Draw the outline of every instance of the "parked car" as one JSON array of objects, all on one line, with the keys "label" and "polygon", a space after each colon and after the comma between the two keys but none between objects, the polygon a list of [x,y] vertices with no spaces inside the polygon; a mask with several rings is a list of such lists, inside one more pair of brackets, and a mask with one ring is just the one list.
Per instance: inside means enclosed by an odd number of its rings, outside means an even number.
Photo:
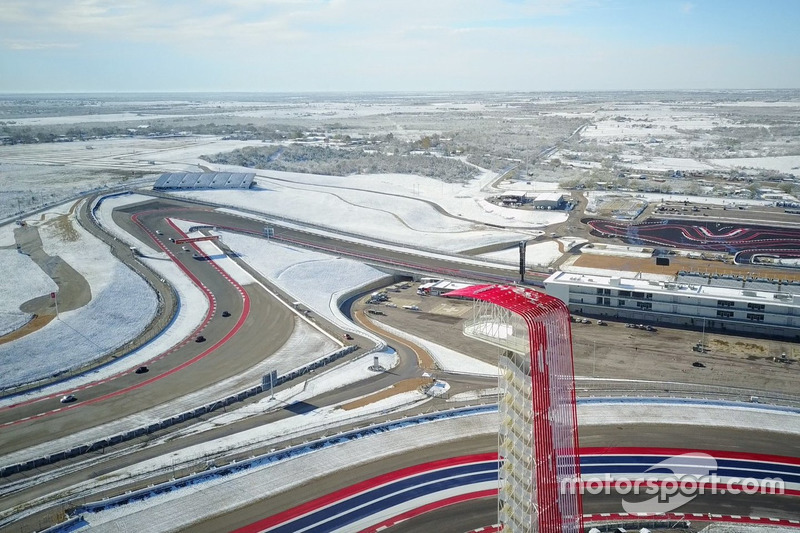
[{"label": "parked car", "polygon": [[597,325],[604,326],[608,326],[608,323],[602,320],[598,320],[597,323]]},{"label": "parked car", "polygon": [[76,401],[78,399],[73,395],[71,393],[60,398],[60,403],[66,404],[69,403]]},{"label": "parked car", "polygon": [[697,361],[693,363],[692,362],[692,366],[698,368],[705,368],[705,365],[701,362],[697,362]]},{"label": "parked car", "polygon": [[348,333],[346,333],[342,336],[347,340],[353,340],[353,336]]},{"label": "parked car", "polygon": [[582,318],[581,321],[581,323],[586,324],[591,324],[591,322],[590,320],[586,318]]}]

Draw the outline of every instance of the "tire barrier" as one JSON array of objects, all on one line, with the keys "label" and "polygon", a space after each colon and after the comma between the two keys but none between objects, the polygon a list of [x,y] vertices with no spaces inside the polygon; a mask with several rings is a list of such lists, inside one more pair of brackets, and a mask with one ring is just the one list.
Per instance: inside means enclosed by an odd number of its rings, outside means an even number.
[{"label": "tire barrier", "polygon": [[[159,431],[180,423],[223,408],[237,402],[240,402],[264,392],[260,384],[222,399],[217,399],[209,403],[188,411],[142,426],[98,440],[94,442],[19,463],[0,467],[0,478],[41,467],[68,458],[73,458],[88,452],[102,450],[108,446],[128,441],[141,436]],[[339,359],[359,349],[358,345],[350,345],[299,368],[279,376],[274,386],[279,386]]]}]

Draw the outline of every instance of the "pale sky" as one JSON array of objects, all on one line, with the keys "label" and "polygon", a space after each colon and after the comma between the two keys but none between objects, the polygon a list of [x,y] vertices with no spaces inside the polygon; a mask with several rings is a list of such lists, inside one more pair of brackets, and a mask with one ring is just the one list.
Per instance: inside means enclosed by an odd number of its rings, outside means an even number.
[{"label": "pale sky", "polygon": [[202,91],[293,92],[330,91],[530,91],[800,88],[800,0],[196,0],[1,0],[0,5],[0,92],[127,92]]}]

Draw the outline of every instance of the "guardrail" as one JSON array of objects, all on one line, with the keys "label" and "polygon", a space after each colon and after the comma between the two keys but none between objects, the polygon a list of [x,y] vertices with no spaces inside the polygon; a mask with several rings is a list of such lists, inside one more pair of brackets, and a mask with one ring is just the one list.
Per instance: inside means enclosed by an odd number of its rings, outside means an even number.
[{"label": "guardrail", "polygon": [[[0,478],[26,471],[94,451],[164,429],[185,421],[214,411],[244,400],[263,392],[262,386],[258,385],[227,397],[213,401],[191,410],[120,433],[69,449],[19,463],[0,467]],[[359,349],[358,345],[350,345],[280,376],[273,386],[278,386],[297,378],[343,357]]]}]

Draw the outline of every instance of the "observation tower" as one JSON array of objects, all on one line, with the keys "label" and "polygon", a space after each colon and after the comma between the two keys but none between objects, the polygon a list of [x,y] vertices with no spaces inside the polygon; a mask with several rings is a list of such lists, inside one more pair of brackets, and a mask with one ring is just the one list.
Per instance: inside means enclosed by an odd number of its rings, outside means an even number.
[{"label": "observation tower", "polygon": [[475,299],[472,317],[464,324],[464,334],[499,348],[499,412],[498,451],[504,463],[500,471],[498,503],[498,519],[507,533],[579,533],[583,532],[581,499],[577,491],[561,490],[579,479],[578,438],[570,321],[568,309],[560,300],[528,288],[496,285],[479,285],[451,292],[445,296]]}]

